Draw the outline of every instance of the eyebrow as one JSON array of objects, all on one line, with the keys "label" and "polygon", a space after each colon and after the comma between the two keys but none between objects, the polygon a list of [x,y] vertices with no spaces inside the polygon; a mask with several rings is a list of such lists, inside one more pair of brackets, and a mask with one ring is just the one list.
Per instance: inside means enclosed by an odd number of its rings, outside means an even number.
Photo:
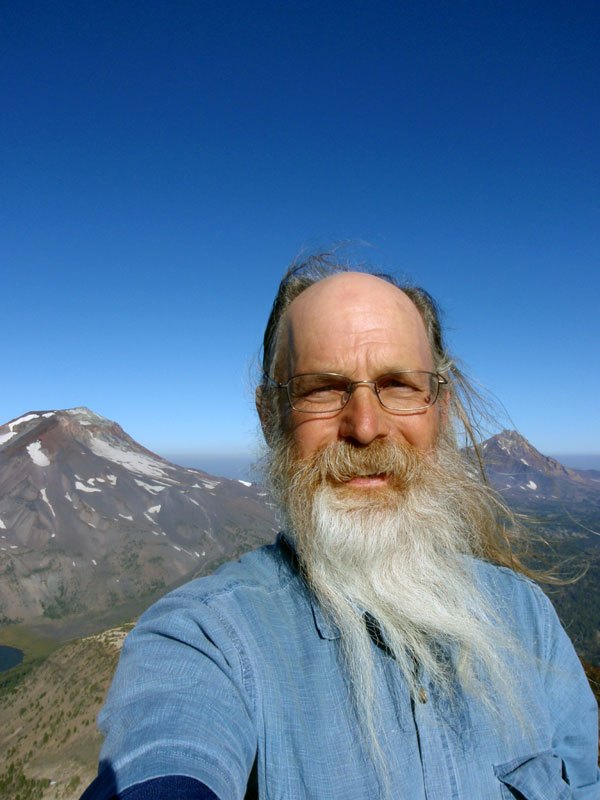
[{"label": "eyebrow", "polygon": [[[420,371],[428,372],[432,371],[424,367],[414,368],[396,365],[390,366],[385,366],[380,369],[375,377],[380,377],[388,374],[401,372]],[[335,374],[350,378],[350,376],[334,368],[322,367],[318,368],[305,369],[300,372],[293,373],[294,375],[311,374]]]}]

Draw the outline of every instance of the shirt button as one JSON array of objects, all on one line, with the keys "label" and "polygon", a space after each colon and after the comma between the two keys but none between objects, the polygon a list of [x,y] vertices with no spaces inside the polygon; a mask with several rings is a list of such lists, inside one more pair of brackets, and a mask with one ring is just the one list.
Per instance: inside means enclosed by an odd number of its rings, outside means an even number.
[{"label": "shirt button", "polygon": [[428,699],[428,696],[426,691],[422,685],[419,689],[418,695],[418,699],[420,703],[426,703]]}]

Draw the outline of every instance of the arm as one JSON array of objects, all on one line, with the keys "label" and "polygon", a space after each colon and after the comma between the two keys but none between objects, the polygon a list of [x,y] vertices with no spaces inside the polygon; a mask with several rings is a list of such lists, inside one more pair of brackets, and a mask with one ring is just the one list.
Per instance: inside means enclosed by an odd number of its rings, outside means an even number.
[{"label": "arm", "polygon": [[99,726],[106,739],[102,750],[96,794],[88,796],[103,800],[116,796],[129,799],[123,792],[147,781],[168,776],[185,776],[201,784],[219,798],[242,800],[256,752],[253,685],[248,663],[235,630],[219,613],[217,604],[210,606],[187,589],[170,594],[146,612],[126,640],[106,704],[99,717]]},{"label": "arm", "polygon": [[[134,785],[117,794],[113,794],[110,800],[220,800],[210,789],[200,782],[185,776],[172,775],[146,781]],[[97,795],[97,781],[94,781],[80,800],[93,800]]]}]

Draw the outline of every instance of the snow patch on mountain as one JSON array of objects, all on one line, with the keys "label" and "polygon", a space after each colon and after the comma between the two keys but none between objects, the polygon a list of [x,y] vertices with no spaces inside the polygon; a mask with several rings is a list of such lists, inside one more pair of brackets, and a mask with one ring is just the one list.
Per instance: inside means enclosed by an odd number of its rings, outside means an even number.
[{"label": "snow patch on mountain", "polygon": [[537,489],[537,485],[534,481],[530,480],[527,484],[527,487],[533,490]]},{"label": "snow patch on mountain", "polygon": [[118,464],[133,472],[148,475],[154,477],[167,477],[165,470],[168,466],[147,455],[132,450],[126,451],[112,445],[106,441],[92,436],[90,443],[90,448],[94,454]]},{"label": "snow patch on mountain", "polygon": [[5,443],[18,434],[18,431],[14,430],[14,428],[30,420],[39,418],[39,414],[34,413],[23,416],[9,423],[8,424],[9,431],[6,433],[0,435],[0,444]]},{"label": "snow patch on mountain", "polygon": [[33,419],[39,418],[39,414],[35,413],[31,413],[23,416],[14,421],[8,424],[11,430],[16,426]]},{"label": "snow patch on mountain", "polygon": [[40,494],[43,500],[49,507],[51,511],[53,516],[56,517],[56,514],[54,509],[52,505],[48,499],[46,491],[46,488],[42,488],[41,490],[40,488]]},{"label": "snow patch on mountain", "polygon": [[[201,482],[205,488],[209,489],[213,489],[214,488],[220,484],[220,481],[211,481],[206,479],[202,479]],[[198,485],[199,484],[194,484],[192,488],[203,488]]]},{"label": "snow patch on mountain", "polygon": [[136,484],[140,486],[150,493],[152,494],[156,494],[162,491],[167,487],[164,485],[151,485],[137,479],[134,479]]},{"label": "snow patch on mountain", "polygon": [[238,482],[243,485],[247,487],[253,486],[252,485],[252,483],[239,479],[238,478]]},{"label": "snow patch on mountain", "polygon": [[28,453],[35,464],[39,466],[45,467],[50,465],[50,461],[47,456],[42,450],[41,440],[37,440],[26,447]]},{"label": "snow patch on mountain", "polygon": [[103,491],[99,488],[96,488],[88,486],[84,484],[80,481],[76,481],[75,486],[78,490],[86,492],[99,492]]}]

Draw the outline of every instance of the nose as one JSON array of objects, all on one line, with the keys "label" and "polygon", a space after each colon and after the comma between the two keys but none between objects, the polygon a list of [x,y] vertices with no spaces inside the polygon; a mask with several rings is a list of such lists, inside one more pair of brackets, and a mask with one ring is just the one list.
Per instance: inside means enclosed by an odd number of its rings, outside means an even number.
[{"label": "nose", "polygon": [[390,425],[386,410],[381,405],[375,391],[373,383],[364,382],[355,384],[351,395],[346,405],[341,411],[339,431],[341,437],[361,445],[367,445],[376,439],[386,437],[390,432]]}]

